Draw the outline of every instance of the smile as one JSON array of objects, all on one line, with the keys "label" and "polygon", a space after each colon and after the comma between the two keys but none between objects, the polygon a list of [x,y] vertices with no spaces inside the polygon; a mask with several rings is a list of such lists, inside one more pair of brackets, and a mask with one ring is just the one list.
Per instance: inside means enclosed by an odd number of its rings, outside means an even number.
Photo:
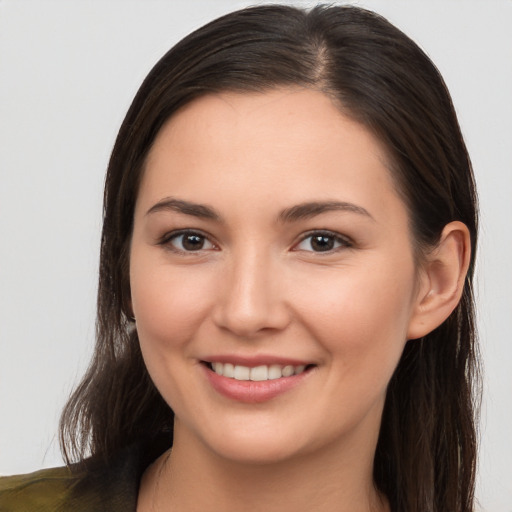
[{"label": "smile", "polygon": [[285,377],[289,377],[303,373],[307,367],[306,365],[280,365],[276,364],[251,367],[239,365],[235,365],[230,363],[215,362],[208,365],[217,375],[241,381],[262,381],[279,379]]},{"label": "smile", "polygon": [[[228,356],[222,361],[201,361],[205,377],[215,391],[227,398],[238,402],[251,403],[259,403],[268,401],[293,389],[308,378],[317,368],[317,364],[305,364],[301,361],[282,360],[278,362],[273,358],[260,357],[258,361],[240,361],[240,358],[232,358]],[[263,361],[262,359],[274,359],[274,360]],[[246,364],[237,364],[242,362]]]}]

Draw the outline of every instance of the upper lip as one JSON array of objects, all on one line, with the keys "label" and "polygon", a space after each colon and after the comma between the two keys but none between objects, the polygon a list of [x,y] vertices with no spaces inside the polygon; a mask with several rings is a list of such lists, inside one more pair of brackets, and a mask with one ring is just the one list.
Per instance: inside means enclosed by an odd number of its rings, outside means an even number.
[{"label": "upper lip", "polygon": [[217,362],[222,363],[230,363],[236,366],[236,365],[250,367],[277,365],[285,366],[290,365],[295,366],[310,365],[314,362],[298,359],[273,355],[256,355],[252,356],[236,355],[213,355],[204,358],[202,361],[208,363],[213,363]]}]

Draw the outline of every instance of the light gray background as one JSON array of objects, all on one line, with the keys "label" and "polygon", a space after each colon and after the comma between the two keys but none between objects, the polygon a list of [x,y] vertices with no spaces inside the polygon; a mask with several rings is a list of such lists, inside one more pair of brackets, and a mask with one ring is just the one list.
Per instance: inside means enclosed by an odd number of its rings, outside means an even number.
[{"label": "light gray background", "polygon": [[[87,364],[93,343],[95,298],[103,174],[118,127],[142,79],[159,57],[186,33],[221,14],[255,2],[218,0],[100,1],[0,0],[0,474],[11,474],[61,464],[55,436],[60,408]],[[512,302],[511,298],[512,280],[512,0],[457,0],[429,1],[367,0],[354,2],[384,14],[422,46],[438,65],[451,91],[474,164],[481,200],[482,225],[477,288],[481,337],[486,370],[478,496],[484,511],[512,512]]]}]

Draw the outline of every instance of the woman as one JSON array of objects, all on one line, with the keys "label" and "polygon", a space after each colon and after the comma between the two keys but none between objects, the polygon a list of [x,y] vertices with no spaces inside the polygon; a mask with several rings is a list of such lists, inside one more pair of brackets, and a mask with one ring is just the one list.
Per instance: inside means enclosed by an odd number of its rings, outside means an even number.
[{"label": "woman", "polygon": [[210,23],[184,39],[163,57],[143,83],[120,129],[107,172],[99,286],[97,347],[90,369],[64,411],[61,424],[61,442],[70,468],[5,479],[0,485],[0,510],[232,510],[313,510],[472,511],[476,449],[473,404],[475,340],[471,289],[477,234],[476,197],[470,163],[447,89],[433,64],[413,42],[379,16],[354,7],[319,7],[307,12],[283,5],[240,10]]}]

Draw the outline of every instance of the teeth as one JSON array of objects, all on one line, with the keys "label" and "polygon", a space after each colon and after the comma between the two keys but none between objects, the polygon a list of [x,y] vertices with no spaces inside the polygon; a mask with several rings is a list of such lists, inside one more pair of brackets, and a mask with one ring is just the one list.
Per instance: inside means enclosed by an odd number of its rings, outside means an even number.
[{"label": "teeth", "polygon": [[268,379],[271,380],[279,378],[283,377],[282,376],[282,371],[281,366],[277,365],[270,365],[268,369]]},{"label": "teeth", "polygon": [[223,365],[222,373],[221,371],[220,375],[224,375],[225,377],[234,378],[234,365],[227,363],[225,364],[219,363],[222,368]]},{"label": "teeth", "polygon": [[286,365],[282,370],[282,373],[283,377],[288,377],[293,375],[294,373],[294,367],[290,365]]},{"label": "teeth", "polygon": [[214,362],[212,365],[214,371],[219,375],[223,375],[223,369],[224,365],[222,363]]},{"label": "teeth", "polygon": [[251,368],[250,373],[250,380],[255,381],[261,381],[268,380],[268,367],[266,366],[259,366],[257,367]]},{"label": "teeth", "polygon": [[261,381],[278,379],[284,377],[288,377],[299,374],[305,371],[306,365],[300,365],[296,366],[288,365],[263,365],[252,368],[240,365],[235,365],[228,363],[215,362],[211,364],[211,368],[216,374],[237,380],[246,381]]},{"label": "teeth", "polygon": [[234,376],[235,380],[249,380],[250,376],[250,368],[243,366],[236,365],[234,368]]}]

